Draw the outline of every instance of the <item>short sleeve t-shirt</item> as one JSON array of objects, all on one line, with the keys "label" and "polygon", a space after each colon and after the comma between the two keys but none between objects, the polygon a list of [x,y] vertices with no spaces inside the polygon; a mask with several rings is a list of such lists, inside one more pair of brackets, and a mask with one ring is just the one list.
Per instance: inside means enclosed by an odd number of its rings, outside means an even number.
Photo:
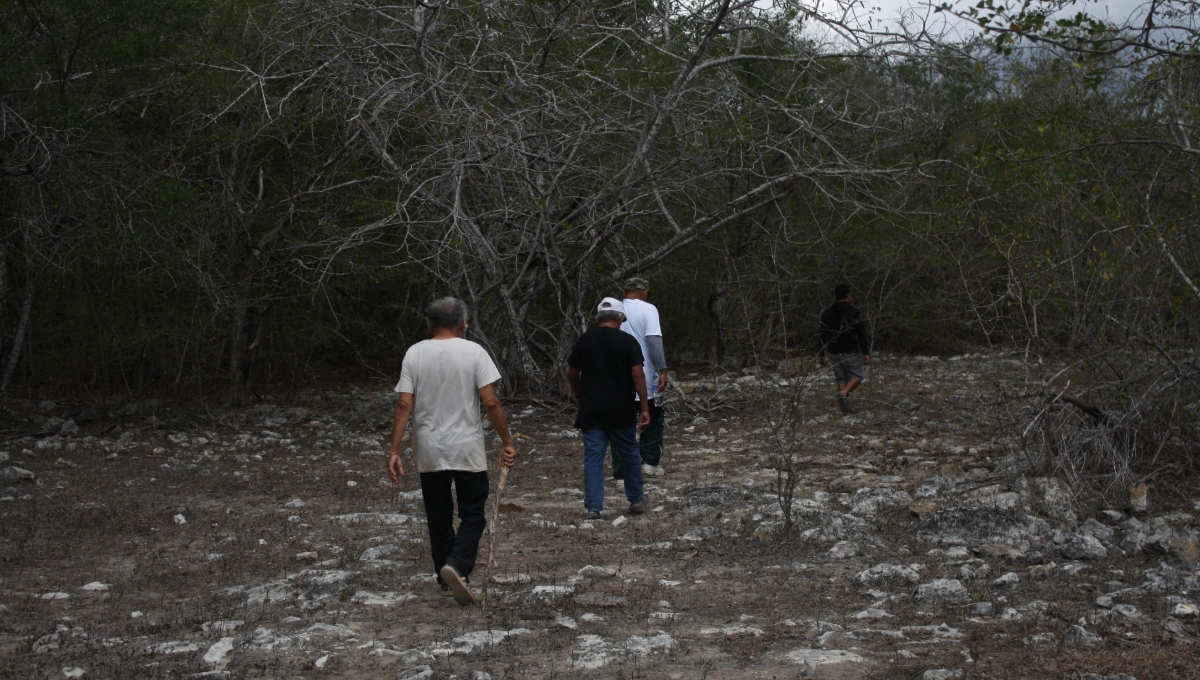
[{"label": "short sleeve t-shirt", "polygon": [[643,356],[638,344],[631,336],[618,329],[600,326],[590,329],[581,336],[568,359],[568,365],[580,371],[580,407],[574,426],[581,429],[619,429],[637,426],[637,406],[631,395],[636,394],[631,369],[643,362]]},{"label": "short sleeve t-shirt", "polygon": [[488,353],[479,344],[463,339],[424,340],[409,348],[403,361],[400,379],[394,391],[412,394],[414,404],[411,418],[413,446],[419,472],[431,472],[443,470],[487,471],[486,454],[478,390],[500,379],[500,374]]},{"label": "short sleeve t-shirt", "polygon": [[643,369],[648,383],[656,379],[657,375],[652,366],[648,347],[645,338],[649,336],[662,336],[659,314],[655,306],[645,301],[636,299],[624,299],[623,304],[626,320],[621,326],[621,330],[631,336],[637,341],[643,356]]}]

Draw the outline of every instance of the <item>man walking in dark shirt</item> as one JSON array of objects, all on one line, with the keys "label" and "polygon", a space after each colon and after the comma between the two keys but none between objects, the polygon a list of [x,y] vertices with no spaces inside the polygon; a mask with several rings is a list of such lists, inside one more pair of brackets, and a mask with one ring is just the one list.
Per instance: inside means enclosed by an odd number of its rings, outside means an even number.
[{"label": "man walking in dark shirt", "polygon": [[870,339],[865,322],[859,309],[852,305],[853,298],[848,284],[840,284],[835,287],[835,303],[823,312],[820,319],[818,359],[823,365],[827,360],[831,362],[838,388],[837,402],[842,413],[847,415],[851,412],[848,397],[858,386],[864,378],[863,365],[870,363]]},{"label": "man walking in dark shirt", "polygon": [[[619,329],[625,318],[622,302],[605,297],[599,305],[596,319],[598,326],[585,332],[576,343],[568,360],[568,380],[579,402],[579,410],[574,425],[582,431],[584,454],[585,507],[588,519],[600,519],[604,497],[604,463],[609,443],[621,457],[625,493],[630,503],[630,514],[643,514],[647,502],[643,490],[642,464],[637,436],[638,427],[644,429],[650,421],[646,382],[643,370],[643,356],[639,343],[631,336]],[[641,401],[634,401],[633,394],[637,395]]]}]

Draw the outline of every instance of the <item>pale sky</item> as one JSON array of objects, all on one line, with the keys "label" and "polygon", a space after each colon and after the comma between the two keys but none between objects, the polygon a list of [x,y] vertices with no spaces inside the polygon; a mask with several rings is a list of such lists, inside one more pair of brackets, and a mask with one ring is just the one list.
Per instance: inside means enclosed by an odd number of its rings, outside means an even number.
[{"label": "pale sky", "polygon": [[[1147,0],[1090,0],[1078,2],[1066,8],[1062,15],[1072,15],[1081,11],[1097,18],[1106,18],[1117,23],[1131,14],[1140,14],[1147,4]],[[865,5],[870,11],[872,17],[889,21],[896,21],[905,11],[916,17],[929,17],[931,21],[942,20],[946,15],[935,14],[927,5],[932,3],[936,4],[943,0],[932,0],[925,2],[918,0],[866,0]],[[975,1],[957,0],[953,5],[965,9],[974,5]],[[1005,4],[1012,6],[1019,5],[1019,1],[1011,1]]]},{"label": "pale sky", "polygon": [[[893,31],[897,22],[903,22],[909,34],[920,31],[952,41],[966,39],[979,30],[974,24],[958,19],[947,13],[938,13],[929,5],[945,0],[802,0],[811,7],[815,4],[818,12],[852,27],[859,26],[885,32]],[[1149,0],[1082,0],[1061,10],[1060,16],[1072,16],[1080,12],[1118,24],[1124,23],[1130,16],[1139,17],[1149,5]],[[834,26],[808,22],[806,27],[810,36],[835,45],[847,37]],[[978,0],[949,0],[957,7],[965,10],[975,5]],[[1019,6],[1022,0],[996,0],[1012,6]],[[848,16],[846,5],[854,3]],[[1140,17],[1132,25],[1141,25]],[[769,5],[772,0],[763,0]]]}]

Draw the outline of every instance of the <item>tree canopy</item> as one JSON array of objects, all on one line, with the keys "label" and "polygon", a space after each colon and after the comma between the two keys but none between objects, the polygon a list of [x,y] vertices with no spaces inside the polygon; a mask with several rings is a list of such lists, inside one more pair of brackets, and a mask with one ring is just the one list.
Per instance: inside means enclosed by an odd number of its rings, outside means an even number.
[{"label": "tree canopy", "polygon": [[648,276],[667,325],[671,361],[744,364],[802,356],[814,349],[814,321],[838,281],[854,285],[883,347],[929,352],[996,343],[1069,354],[1136,336],[1177,362],[1195,343],[1200,255],[1195,238],[1195,3],[1156,3],[1137,25],[1063,14],[1062,3],[945,5],[985,31],[965,41],[859,21],[800,2],[554,0],[538,3],[311,0],[14,0],[0,9],[0,317],[3,323],[3,389],[203,393],[237,402],[341,368],[386,373],[423,333],[423,306],[436,295],[457,294],[472,308],[472,335],[497,357],[509,393],[559,392],[565,358],[599,298],[632,273]]}]

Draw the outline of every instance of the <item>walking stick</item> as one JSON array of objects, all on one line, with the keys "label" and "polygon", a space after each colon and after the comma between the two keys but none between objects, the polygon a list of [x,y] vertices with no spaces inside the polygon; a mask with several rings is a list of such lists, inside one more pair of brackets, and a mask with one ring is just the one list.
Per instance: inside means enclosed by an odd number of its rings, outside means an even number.
[{"label": "walking stick", "polygon": [[488,556],[485,565],[484,573],[483,594],[481,609],[487,610],[491,566],[495,563],[494,552],[495,535],[498,528],[499,506],[501,497],[505,486],[508,473],[510,468],[501,467],[499,480],[493,507],[493,516],[488,530],[489,534]]}]

